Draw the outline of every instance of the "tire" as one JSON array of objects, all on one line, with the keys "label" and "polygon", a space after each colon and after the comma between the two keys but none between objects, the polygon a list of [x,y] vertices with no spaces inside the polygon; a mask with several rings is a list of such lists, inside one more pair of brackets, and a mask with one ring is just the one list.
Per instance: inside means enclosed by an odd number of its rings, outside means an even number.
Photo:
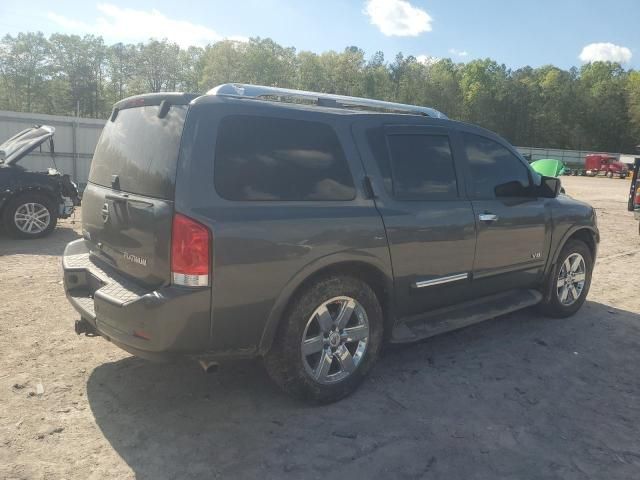
[{"label": "tire", "polygon": [[[53,203],[49,197],[38,193],[25,193],[9,200],[3,210],[2,219],[4,228],[9,235],[17,238],[32,239],[44,237],[50,233],[55,228],[57,221],[57,211]],[[35,221],[29,221],[30,217]]]},{"label": "tire", "polygon": [[613,172],[609,171],[610,172],[607,172],[606,176],[611,179],[615,176],[614,175]]},{"label": "tire", "polygon": [[[539,310],[545,315],[557,318],[563,318],[571,316],[579,310],[585,301],[590,287],[593,267],[593,258],[591,252],[586,244],[579,240],[569,240],[564,246],[545,283],[545,296],[543,301],[539,306]],[[577,268],[572,278],[567,276],[567,261],[569,265],[581,258],[583,262],[583,268]],[[581,287],[578,286],[582,274],[585,277]],[[566,298],[562,299],[566,293],[563,287],[567,287]],[[561,286],[563,277],[564,281]],[[569,285],[573,285],[572,289]]]},{"label": "tire", "polygon": [[[279,327],[272,347],[264,359],[266,369],[272,379],[287,393],[297,398],[315,403],[331,403],[346,397],[358,387],[377,360],[383,336],[383,314],[379,301],[370,286],[359,279],[347,276],[333,276],[320,279],[302,292],[288,309]],[[352,308],[351,314],[344,316],[348,330],[332,331],[330,337],[325,336],[339,321],[339,312],[344,308],[347,313]],[[307,340],[306,354],[303,353],[303,339]],[[332,327],[322,329],[321,318],[324,324]],[[365,339],[365,323],[369,327]]]}]

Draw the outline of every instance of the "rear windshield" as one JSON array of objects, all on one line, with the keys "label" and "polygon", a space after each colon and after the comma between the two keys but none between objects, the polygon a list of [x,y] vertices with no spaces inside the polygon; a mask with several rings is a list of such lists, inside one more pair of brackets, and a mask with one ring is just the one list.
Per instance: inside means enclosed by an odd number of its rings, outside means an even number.
[{"label": "rear windshield", "polygon": [[111,188],[113,175],[118,175],[120,190],[137,194],[167,199],[173,198],[177,161],[182,130],[187,109],[186,105],[172,106],[164,118],[158,118],[159,106],[153,105],[120,110],[114,121],[107,121],[95,151],[89,177],[90,182]]}]

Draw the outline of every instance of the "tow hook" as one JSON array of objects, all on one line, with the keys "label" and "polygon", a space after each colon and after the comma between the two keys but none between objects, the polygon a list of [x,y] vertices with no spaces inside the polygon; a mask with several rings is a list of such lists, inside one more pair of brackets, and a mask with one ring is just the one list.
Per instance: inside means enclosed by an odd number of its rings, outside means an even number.
[{"label": "tow hook", "polygon": [[75,321],[74,329],[76,334],[79,335],[85,334],[85,335],[90,337],[99,336],[99,334],[96,330],[86,319],[83,318]]}]

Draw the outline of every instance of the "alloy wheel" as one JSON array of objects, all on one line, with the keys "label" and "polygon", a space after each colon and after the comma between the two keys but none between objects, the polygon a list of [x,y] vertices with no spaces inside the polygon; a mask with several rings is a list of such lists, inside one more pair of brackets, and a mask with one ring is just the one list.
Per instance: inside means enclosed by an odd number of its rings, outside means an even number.
[{"label": "alloy wheel", "polygon": [[21,232],[32,235],[41,233],[47,229],[51,221],[51,216],[48,209],[40,203],[31,202],[20,205],[16,210],[14,214],[14,222],[16,226]]},{"label": "alloy wheel", "polygon": [[369,323],[365,309],[357,300],[346,296],[339,296],[326,301],[316,308],[308,320],[302,338],[301,351],[304,368],[314,381],[321,384],[330,384],[344,380],[354,372],[362,361],[367,348],[369,336]]},{"label": "alloy wheel", "polygon": [[584,288],[586,280],[586,266],[585,261],[582,255],[578,253],[573,253],[566,258],[559,270],[557,281],[557,295],[560,302],[563,306],[569,306],[575,303],[580,297]]}]

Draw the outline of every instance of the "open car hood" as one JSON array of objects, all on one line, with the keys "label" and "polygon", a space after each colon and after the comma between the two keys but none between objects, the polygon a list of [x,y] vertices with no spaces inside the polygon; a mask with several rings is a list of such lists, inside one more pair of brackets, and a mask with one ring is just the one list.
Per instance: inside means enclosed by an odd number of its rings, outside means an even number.
[{"label": "open car hood", "polygon": [[7,140],[0,145],[0,164],[13,165],[47,140],[52,138],[55,132],[55,128],[50,126],[45,125],[37,126],[23,130]]}]

